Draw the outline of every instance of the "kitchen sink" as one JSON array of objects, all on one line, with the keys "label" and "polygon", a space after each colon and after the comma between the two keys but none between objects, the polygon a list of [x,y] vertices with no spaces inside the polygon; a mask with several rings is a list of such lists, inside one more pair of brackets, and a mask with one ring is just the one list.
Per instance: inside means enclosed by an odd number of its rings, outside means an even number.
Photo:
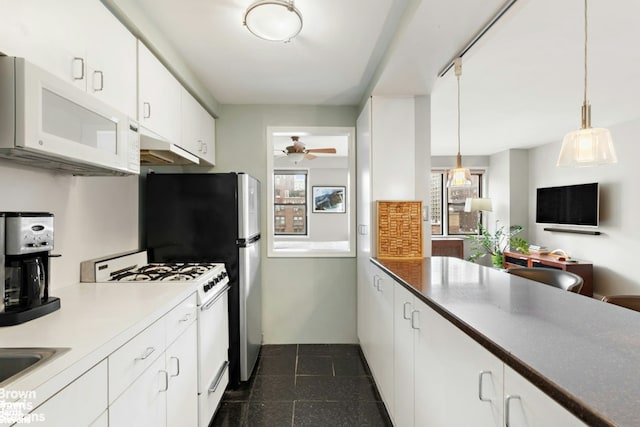
[{"label": "kitchen sink", "polygon": [[0,386],[25,374],[40,366],[55,357],[69,350],[69,348],[0,348]]}]

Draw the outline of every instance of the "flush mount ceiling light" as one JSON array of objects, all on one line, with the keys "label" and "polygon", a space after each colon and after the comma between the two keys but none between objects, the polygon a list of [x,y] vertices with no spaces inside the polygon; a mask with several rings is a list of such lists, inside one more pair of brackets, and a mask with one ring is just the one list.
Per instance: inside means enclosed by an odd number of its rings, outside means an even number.
[{"label": "flush mount ceiling light", "polygon": [[264,0],[253,3],[246,11],[244,16],[243,23],[252,34],[264,40],[288,42],[300,33],[303,25],[303,21],[301,13],[295,6],[293,0]]},{"label": "flush mount ceiling light", "polygon": [[462,59],[459,57],[455,59],[454,64],[455,75],[457,80],[457,135],[458,151],[456,159],[456,167],[448,171],[447,187],[469,187],[472,185],[470,169],[462,167],[462,160],[460,150],[460,80],[462,64]]},{"label": "flush mount ceiling light", "polygon": [[583,104],[581,110],[582,121],[580,129],[569,133],[564,137],[559,157],[557,162],[557,166],[566,167],[576,167],[593,166],[616,163],[617,159],[614,149],[611,134],[607,128],[591,128],[591,106],[588,102],[587,97],[587,38],[588,34],[587,27],[587,0],[584,3],[584,93]]}]

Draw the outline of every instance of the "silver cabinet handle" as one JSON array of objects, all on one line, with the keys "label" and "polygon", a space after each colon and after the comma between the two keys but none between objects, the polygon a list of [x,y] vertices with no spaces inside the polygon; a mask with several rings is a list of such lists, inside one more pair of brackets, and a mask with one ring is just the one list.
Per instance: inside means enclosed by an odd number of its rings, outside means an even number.
[{"label": "silver cabinet handle", "polygon": [[486,371],[486,370],[480,372],[478,378],[478,397],[480,401],[487,402],[491,402],[491,399],[484,398],[482,393],[483,387],[483,376],[487,374],[491,375],[493,373],[490,371]]},{"label": "silver cabinet handle", "polygon": [[414,329],[418,330],[420,329],[419,324],[419,311],[415,310],[411,312],[411,327]]},{"label": "silver cabinet handle", "polygon": [[229,361],[224,361],[218,371],[214,380],[210,386],[209,385],[208,392],[210,393],[214,393],[218,387],[221,381],[223,376],[229,365]]},{"label": "silver cabinet handle", "polygon": [[72,70],[72,76],[73,80],[83,80],[84,78],[84,69],[85,71],[84,63],[84,59],[80,57],[74,57],[73,59]]},{"label": "silver cabinet handle", "polygon": [[165,392],[168,390],[169,386],[169,376],[167,371],[165,370],[160,370],[159,372],[163,373],[164,375],[165,382],[164,387],[163,389],[159,390],[159,392]]},{"label": "silver cabinet handle", "polygon": [[151,106],[149,102],[143,102],[143,118],[150,118],[151,116]]},{"label": "silver cabinet handle", "polygon": [[208,150],[208,146],[207,144],[203,142],[202,144],[203,150],[203,154],[207,154]]},{"label": "silver cabinet handle", "polygon": [[[94,75],[93,80],[93,89],[95,92],[102,91],[104,86],[104,79],[103,72],[98,70],[97,70],[92,74]],[[99,76],[99,83],[100,83],[99,87],[96,87],[96,76]]]},{"label": "silver cabinet handle", "polygon": [[217,296],[203,306],[201,308],[202,311],[205,311],[209,309],[214,305],[216,301],[222,297],[228,290],[231,286],[228,284],[226,284],[225,288],[223,288],[222,292],[221,290]]},{"label": "silver cabinet handle", "polygon": [[148,347],[142,355],[142,356],[136,358],[133,360],[144,360],[148,358],[155,350],[155,348],[153,347]]},{"label": "silver cabinet handle", "polygon": [[511,400],[520,400],[520,396],[516,395],[507,395],[505,399],[505,427],[510,427],[510,404]]},{"label": "silver cabinet handle", "polygon": [[179,320],[179,322],[184,322],[188,321],[191,317],[192,313],[190,312],[189,312],[185,314],[184,317]]},{"label": "silver cabinet handle", "polygon": [[411,320],[411,314],[407,314],[407,307],[411,307],[411,302],[405,302],[403,306],[403,318],[406,320]]},{"label": "silver cabinet handle", "polygon": [[180,375],[180,360],[179,358],[174,356],[175,357],[170,357],[170,360],[175,360],[176,362],[176,373],[171,375],[172,377],[176,377]]},{"label": "silver cabinet handle", "polygon": [[373,276],[373,282],[372,280],[373,287],[377,289],[378,280],[378,276],[376,275]]}]

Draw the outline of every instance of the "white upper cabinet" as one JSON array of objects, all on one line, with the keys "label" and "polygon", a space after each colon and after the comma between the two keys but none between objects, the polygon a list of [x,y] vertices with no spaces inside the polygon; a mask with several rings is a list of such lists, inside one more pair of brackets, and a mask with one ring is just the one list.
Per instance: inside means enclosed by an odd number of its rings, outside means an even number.
[{"label": "white upper cabinet", "polygon": [[215,165],[215,120],[198,102],[186,89],[181,88],[181,114],[182,148],[197,156],[203,161],[211,165]]},{"label": "white upper cabinet", "polygon": [[0,28],[0,51],[8,55],[22,57],[78,87],[91,93],[113,107],[131,117],[135,117],[136,109],[135,97],[136,77],[136,38],[98,1],[76,0],[62,0],[53,2],[48,0],[31,0],[11,1],[1,0],[0,5],[0,15],[8,17]]},{"label": "white upper cabinet", "polygon": [[180,125],[181,111],[181,85],[175,78],[142,42],[138,42],[138,120],[141,125],[172,143],[182,146]]},{"label": "white upper cabinet", "polygon": [[99,1],[82,1],[83,6],[93,18],[91,29],[87,28],[88,42],[86,61],[86,79],[87,91],[111,105],[131,118],[136,118],[136,39]]}]

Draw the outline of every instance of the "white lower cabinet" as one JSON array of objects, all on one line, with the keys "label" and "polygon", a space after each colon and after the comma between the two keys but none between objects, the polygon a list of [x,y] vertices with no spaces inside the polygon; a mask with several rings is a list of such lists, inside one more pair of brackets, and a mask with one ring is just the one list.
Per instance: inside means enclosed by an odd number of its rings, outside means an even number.
[{"label": "white lower cabinet", "polygon": [[31,412],[31,419],[34,424],[39,424],[38,417],[42,417],[41,421],[43,425],[54,427],[83,426],[88,425],[101,426],[98,420],[102,414],[106,414],[107,403],[107,361],[104,360],[95,366]]},{"label": "white lower cabinet", "polygon": [[415,303],[413,295],[401,286],[394,286],[394,385],[395,395],[393,413],[394,426],[399,427],[414,427],[414,382],[415,378],[414,363],[414,337],[417,325],[412,325],[412,315]]},{"label": "white lower cabinet", "polygon": [[109,425],[113,427],[135,426],[140,427],[161,427],[166,426],[166,393],[168,389],[168,374],[166,370],[164,357],[157,357],[150,367],[145,370],[139,378],[134,381],[131,386],[109,407],[110,415]]},{"label": "white lower cabinet", "polygon": [[[196,302],[194,294],[109,356],[109,374],[110,406],[109,426],[114,427],[138,426],[161,427],[196,427],[198,414],[197,397],[197,343]],[[127,387],[123,394],[118,394],[120,387]],[[173,337],[176,341],[170,342]]]},{"label": "white lower cabinet", "polygon": [[198,423],[197,378],[197,322],[192,322],[188,329],[174,342],[167,348],[165,362],[169,377],[169,384],[167,392],[167,427],[196,427]]},{"label": "white lower cabinet", "polygon": [[485,426],[490,427],[502,425],[502,403],[503,363],[439,314],[422,302],[417,302],[414,313],[414,323],[418,323],[415,344],[416,375],[415,390],[415,413],[415,425],[454,426]]},{"label": "white lower cabinet", "polygon": [[426,426],[443,427],[488,427],[585,426],[581,421],[520,375],[428,305],[415,296],[377,266],[371,264],[372,278],[369,286],[358,285],[358,293],[358,318],[358,332],[362,348],[384,402],[396,427]]},{"label": "white lower cabinet", "polygon": [[368,335],[371,339],[369,346],[368,363],[382,398],[390,414],[392,413],[394,395],[393,348],[393,302],[394,282],[392,278],[375,266],[372,270],[373,275],[370,284],[368,301],[371,306],[372,314],[370,318],[368,327],[370,331]]},{"label": "white lower cabinet", "polygon": [[586,426],[583,422],[570,413],[519,374],[509,367],[504,367],[505,423],[506,427],[534,427],[561,426],[565,427],[580,426]]}]

